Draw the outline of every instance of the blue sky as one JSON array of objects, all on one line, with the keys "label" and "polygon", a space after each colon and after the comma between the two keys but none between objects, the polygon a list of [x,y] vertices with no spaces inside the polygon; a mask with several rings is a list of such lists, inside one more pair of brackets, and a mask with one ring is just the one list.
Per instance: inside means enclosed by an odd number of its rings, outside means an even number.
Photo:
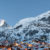
[{"label": "blue sky", "polygon": [[30,17],[34,16],[33,17],[38,15],[49,10],[50,10],[50,0],[0,0],[0,19],[2,19],[6,20],[6,21],[8,24],[13,26],[14,25],[20,20],[24,18]]}]

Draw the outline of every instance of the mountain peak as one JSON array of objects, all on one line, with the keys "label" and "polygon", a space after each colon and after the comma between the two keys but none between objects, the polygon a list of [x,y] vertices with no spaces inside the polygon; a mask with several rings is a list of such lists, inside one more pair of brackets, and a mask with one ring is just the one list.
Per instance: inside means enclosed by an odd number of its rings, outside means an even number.
[{"label": "mountain peak", "polygon": [[3,26],[5,22],[4,18],[3,20],[2,18],[0,21],[0,26]]},{"label": "mountain peak", "polygon": [[10,27],[4,19],[1,19],[0,22],[0,27]]}]

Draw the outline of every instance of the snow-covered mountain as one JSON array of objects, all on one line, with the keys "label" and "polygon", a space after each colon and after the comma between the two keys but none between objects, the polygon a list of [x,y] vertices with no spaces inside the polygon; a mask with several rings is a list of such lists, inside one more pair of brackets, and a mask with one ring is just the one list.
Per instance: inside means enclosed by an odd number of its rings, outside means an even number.
[{"label": "snow-covered mountain", "polygon": [[14,27],[15,30],[16,28],[17,34],[17,35],[21,35],[21,40],[27,40],[27,41],[38,38],[39,39],[43,40],[44,41],[48,41],[46,42],[50,43],[50,11],[47,12],[42,14],[36,17],[32,17],[23,19],[17,23]]},{"label": "snow-covered mountain", "polygon": [[[1,20],[0,24],[0,30],[1,30],[1,27],[3,29],[5,30],[1,31],[0,32],[0,45],[7,45],[11,44],[15,42],[16,41],[21,42],[19,41],[27,40],[24,42],[29,42],[33,40],[33,39],[37,40],[35,39],[41,39],[39,40],[45,41],[49,43],[50,43],[50,11],[47,12],[42,14],[37,16],[38,17],[32,17],[23,19],[18,22],[14,27],[10,27],[4,20]],[[5,41],[8,41],[8,44],[7,43],[5,44]],[[6,29],[3,28],[8,28]],[[10,28],[10,29],[9,30],[9,28]],[[4,42],[4,43],[3,44],[3,42]]]}]

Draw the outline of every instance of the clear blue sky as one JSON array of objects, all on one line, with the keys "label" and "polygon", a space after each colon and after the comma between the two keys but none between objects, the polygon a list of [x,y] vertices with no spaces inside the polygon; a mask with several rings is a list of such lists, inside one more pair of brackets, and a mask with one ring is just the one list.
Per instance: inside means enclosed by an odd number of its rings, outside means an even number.
[{"label": "clear blue sky", "polygon": [[0,0],[0,19],[5,19],[8,24],[13,26],[14,25],[20,20],[24,18],[35,16],[39,15],[40,14],[49,10],[50,10],[50,0]]}]

